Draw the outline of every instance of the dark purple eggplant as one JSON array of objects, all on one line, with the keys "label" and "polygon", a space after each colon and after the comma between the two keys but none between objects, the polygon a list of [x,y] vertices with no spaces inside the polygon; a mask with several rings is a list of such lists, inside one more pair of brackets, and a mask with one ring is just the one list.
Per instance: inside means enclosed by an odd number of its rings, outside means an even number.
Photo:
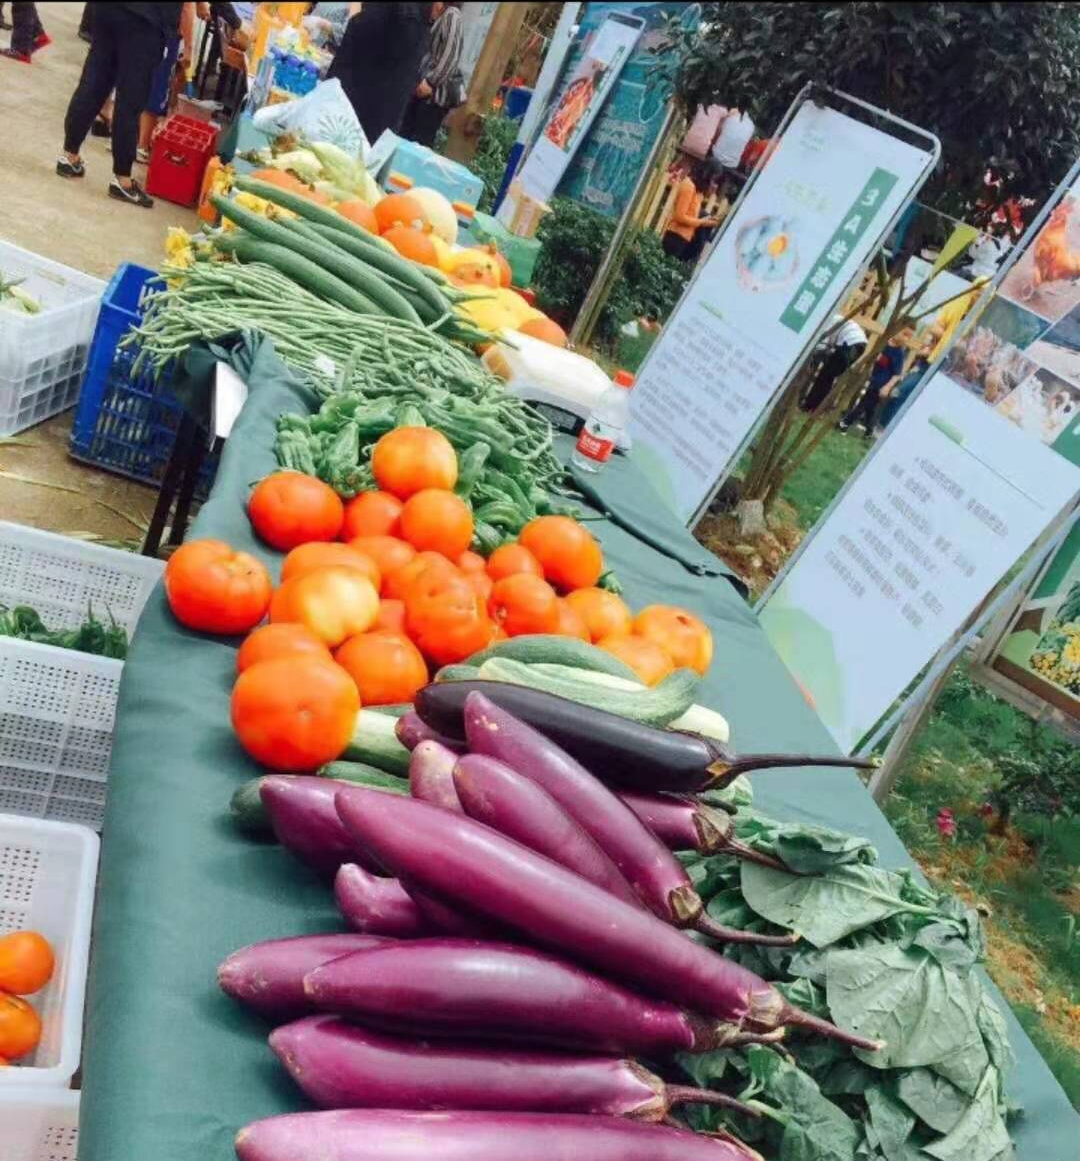
[{"label": "dark purple eggplant", "polygon": [[621,789],[678,792],[690,792],[727,787],[739,774],[765,768],[819,766],[871,768],[874,762],[851,757],[772,754],[738,755],[727,745],[698,735],[649,726],[527,686],[478,680],[431,683],[416,694],[415,710],[426,724],[455,741],[465,738],[463,719],[465,699],[471,691],[482,693],[492,702],[545,735],[596,774]]}]

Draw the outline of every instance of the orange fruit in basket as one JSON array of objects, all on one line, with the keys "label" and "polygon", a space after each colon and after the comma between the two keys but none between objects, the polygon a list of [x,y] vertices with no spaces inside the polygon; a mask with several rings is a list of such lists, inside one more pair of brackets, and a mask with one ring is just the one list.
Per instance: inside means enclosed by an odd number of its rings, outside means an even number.
[{"label": "orange fruit in basket", "polygon": [[351,222],[374,234],[379,234],[378,222],[372,207],[360,199],[355,199],[338,203],[336,207],[336,212]]},{"label": "orange fruit in basket", "polygon": [[414,494],[405,502],[401,517],[401,536],[419,551],[436,551],[453,560],[466,551],[473,537],[474,521],[469,505],[453,492],[435,488],[428,488]]},{"label": "orange fruit in basket", "polygon": [[267,476],[254,489],[248,503],[248,514],[256,533],[267,543],[281,551],[287,551],[309,541],[331,541],[336,539],[342,526],[344,511],[342,501],[328,485],[312,476],[293,471],[280,471]]},{"label": "orange fruit in basket", "polygon": [[403,225],[407,227],[422,226],[428,223],[421,203],[407,194],[397,193],[384,196],[373,208],[379,232],[384,234],[396,225]]},{"label": "orange fruit in basket", "polygon": [[405,635],[405,606],[403,600],[393,599],[381,599],[379,606],[379,610],[375,620],[369,632],[382,631]]},{"label": "orange fruit in basket", "polygon": [[564,600],[582,617],[593,642],[612,636],[621,636],[629,634],[632,628],[632,613],[624,601],[615,594],[596,587],[587,587],[570,592]]},{"label": "orange fruit in basket", "polygon": [[551,319],[546,317],[540,318],[534,317],[529,319],[516,328],[520,333],[556,346],[565,348],[568,343],[568,337],[562,327]]},{"label": "orange fruit in basket", "polygon": [[599,545],[591,533],[575,520],[566,516],[550,515],[539,517],[527,523],[519,535],[518,542],[532,553],[542,567],[545,577],[549,582],[566,591],[595,586],[601,575],[603,566],[602,555]]},{"label": "orange fruit in basket", "polygon": [[598,646],[621,660],[632,669],[640,681],[649,686],[655,685],[673,672],[674,666],[668,653],[658,645],[643,638],[631,635],[616,635],[597,641]]},{"label": "orange fruit in basket", "polygon": [[422,655],[413,643],[402,635],[377,630],[349,638],[335,652],[335,660],[351,676],[357,687],[363,706],[388,705],[411,702],[418,690],[428,682],[428,670]]},{"label": "orange fruit in basket", "polygon": [[307,627],[298,623],[282,622],[262,626],[250,634],[237,652],[236,667],[239,673],[262,661],[291,656],[307,656],[326,661],[333,660],[326,644]]},{"label": "orange fruit in basket", "polygon": [[559,620],[555,632],[559,635],[576,638],[590,643],[591,639],[586,623],[574,607],[567,602],[566,598],[560,598],[558,602],[559,608]]},{"label": "orange fruit in basket", "polygon": [[542,577],[543,570],[539,562],[531,552],[519,544],[509,544],[498,547],[487,560],[487,572],[493,581],[498,581],[506,577],[520,572]]},{"label": "orange fruit in basket", "polygon": [[353,545],[336,542],[323,542],[315,541],[298,546],[288,553],[282,565],[281,576],[282,584],[321,568],[342,567],[359,571],[369,579],[377,591],[381,584],[381,574],[375,561]]},{"label": "orange fruit in basket", "polygon": [[0,992],[0,1055],[7,1060],[16,1060],[27,1055],[34,1050],[40,1041],[42,1029],[40,1018],[32,1006],[21,997]]},{"label": "orange fruit in basket", "polygon": [[418,228],[402,225],[394,225],[381,235],[392,245],[399,255],[414,262],[433,267],[439,267],[438,253],[430,235]]},{"label": "orange fruit in basket", "polygon": [[379,571],[384,588],[389,576],[415,558],[417,550],[406,541],[390,535],[376,535],[374,536],[361,536],[349,541],[349,547],[361,552],[375,563]]},{"label": "orange fruit in basket", "polygon": [[351,541],[358,537],[382,535],[398,536],[402,501],[388,492],[374,490],[361,493],[346,504],[341,534],[342,540]]},{"label": "orange fruit in basket", "polygon": [[438,431],[428,427],[404,426],[387,433],[378,440],[372,452],[371,467],[380,489],[390,492],[401,500],[406,500],[417,492],[429,488],[452,489],[457,482],[458,472],[457,456],[448,439]]},{"label": "orange fruit in basket", "polygon": [[0,938],[0,991],[21,995],[28,995],[38,991],[48,983],[54,971],[55,961],[51,945],[40,933],[33,931],[15,931]]},{"label": "orange fruit in basket", "polygon": [[409,636],[427,658],[437,665],[451,664],[460,661],[485,648],[491,641],[494,625],[484,609],[483,603],[466,579],[459,572],[449,576],[430,569],[411,584],[406,597],[406,629]]},{"label": "orange fruit in basket", "polygon": [[382,594],[384,598],[407,600],[408,591],[417,580],[431,573],[447,580],[461,577],[460,572],[452,562],[441,554],[431,551],[425,551],[416,554],[407,564],[391,573],[386,580]]},{"label": "orange fruit in basket", "polygon": [[639,612],[633,621],[633,634],[654,642],[667,652],[676,668],[690,668],[703,675],[707,672],[713,656],[713,640],[708,626],[699,618],[684,608],[659,604],[649,606]]},{"label": "orange fruit in basket", "polygon": [[249,554],[236,551],[225,542],[212,539],[187,541],[173,553],[166,566],[164,574],[165,591],[170,608],[177,620],[188,628],[202,632],[231,635],[250,631],[265,615],[271,598],[272,584],[268,571],[259,560]]},{"label": "orange fruit in basket", "polygon": [[548,634],[557,632],[560,619],[558,598],[553,588],[542,578],[519,572],[495,583],[488,601],[488,611],[495,622],[503,627],[511,637],[526,634]]}]

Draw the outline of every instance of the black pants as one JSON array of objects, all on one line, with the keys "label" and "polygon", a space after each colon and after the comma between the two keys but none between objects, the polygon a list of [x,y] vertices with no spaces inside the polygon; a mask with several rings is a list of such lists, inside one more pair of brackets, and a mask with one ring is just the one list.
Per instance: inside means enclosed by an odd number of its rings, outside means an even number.
[{"label": "black pants", "polygon": [[69,104],[65,120],[64,151],[77,154],[105,100],[115,88],[112,130],[113,170],[118,177],[129,177],[135,159],[140,114],[147,104],[155,69],[162,59],[165,46],[164,36],[158,27],[135,13],[114,4],[94,4],[90,26],[92,39],[79,82]]},{"label": "black pants", "polygon": [[881,385],[872,385],[867,386],[865,391],[843,418],[841,422],[844,427],[848,427],[858,422],[861,417],[864,428],[868,434],[873,434],[877,409],[880,403],[881,393]]},{"label": "black pants", "polygon": [[14,52],[30,55],[34,49],[34,41],[45,31],[38,16],[36,3],[12,3],[12,32],[10,46]]},{"label": "black pants", "polygon": [[403,119],[400,131],[401,136],[428,147],[432,147],[439,129],[449,110],[428,99],[422,99],[414,96],[407,107]]},{"label": "black pants", "polygon": [[826,357],[803,401],[801,407],[804,412],[813,412],[824,402],[837,378],[851,366],[866,348],[866,343],[853,343],[834,348]]},{"label": "black pants", "polygon": [[693,243],[687,240],[677,233],[669,230],[664,233],[661,240],[663,252],[681,261],[688,261],[688,254]]}]

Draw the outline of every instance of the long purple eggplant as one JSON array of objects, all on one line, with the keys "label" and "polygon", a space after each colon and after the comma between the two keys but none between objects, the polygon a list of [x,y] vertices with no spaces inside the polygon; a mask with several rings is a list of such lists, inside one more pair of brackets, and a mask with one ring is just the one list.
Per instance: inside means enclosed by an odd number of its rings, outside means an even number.
[{"label": "long purple eggplant", "polygon": [[558,862],[627,902],[641,906],[639,898],[613,861],[584,829],[539,785],[496,759],[474,754],[458,759],[453,775],[454,784],[466,814]]},{"label": "long purple eggplant", "polygon": [[387,937],[410,939],[433,934],[437,930],[426,923],[414,900],[396,879],[376,876],[353,864],[346,863],[339,868],[334,881],[334,895],[340,911],[350,927],[359,932]]},{"label": "long purple eggplant", "polygon": [[377,863],[358,848],[342,825],[334,807],[334,798],[338,790],[348,783],[308,776],[273,775],[261,779],[260,796],[279,842],[292,853],[324,875],[333,875],[341,864],[347,862],[361,862],[369,870],[378,870]]},{"label": "long purple eggplant", "polygon": [[443,1109],[570,1113],[628,1117],[649,1122],[664,1121],[675,1104],[698,1103],[728,1107],[752,1116],[759,1114],[729,1096],[700,1088],[669,1085],[634,1061],[607,1055],[587,1056],[449,1041],[432,1043],[399,1037],[350,1024],[336,1017],[324,1015],[305,1018],[276,1029],[269,1037],[270,1047],[304,1093],[321,1108]]},{"label": "long purple eggplant", "polygon": [[755,850],[734,837],[734,827],[730,815],[712,808],[690,795],[650,794],[622,790],[617,796],[659,840],[672,850],[694,850],[703,854],[727,853],[744,860],[781,870],[790,870],[781,861]]},{"label": "long purple eggplant", "polygon": [[622,789],[676,792],[691,792],[728,785],[740,774],[763,768],[816,766],[873,767],[872,761],[835,755],[756,754],[739,756],[726,744],[694,734],[650,726],[525,686],[480,680],[430,683],[416,693],[415,710],[429,726],[452,740],[466,737],[463,720],[466,699],[471,692],[480,692],[500,707],[541,732],[606,781]]},{"label": "long purple eggplant", "polygon": [[620,1118],[538,1113],[422,1112],[353,1109],[287,1114],[255,1122],[242,1129],[235,1140],[239,1161],[761,1161],[759,1154],[730,1139]]},{"label": "long purple eggplant", "polygon": [[454,786],[453,771],[459,755],[437,741],[426,740],[420,742],[413,748],[409,763],[409,780],[411,792],[414,797],[445,809],[461,812],[463,809]]},{"label": "long purple eggplant", "polygon": [[787,1023],[805,1026],[862,1048],[876,1049],[879,1043],[851,1034],[789,1004],[776,989],[749,971],[688,938],[648,912],[623,901],[559,865],[476,821],[415,800],[354,787],[339,791],[336,801],[339,814],[348,829],[388,868],[409,882],[467,911],[510,926],[542,944],[659,997],[733,1025],[740,1032],[748,1024],[767,1031]]},{"label": "long purple eggplant", "polygon": [[310,1006],[394,1031],[422,1036],[470,1037],[663,1059],[678,1052],[701,1053],[731,1044],[733,1029],[642,995],[553,956],[520,945],[451,939],[433,939],[381,946],[313,969],[303,983]]},{"label": "long purple eggplant", "polygon": [[311,1011],[316,1007],[305,993],[303,980],[308,973],[336,958],[387,945],[386,939],[354,933],[310,935],[265,941],[244,947],[234,952],[219,966],[217,976],[220,987],[226,994],[265,1015],[277,1019],[288,1019]]},{"label": "long purple eggplant", "polygon": [[679,927],[691,927],[719,940],[783,946],[795,942],[797,935],[774,936],[736,930],[715,923],[706,913],[683,865],[616,795],[564,750],[481,694],[473,692],[466,700],[464,718],[468,743],[472,752],[498,759],[543,788],[575,820],[610,857],[644,903],[658,917]]},{"label": "long purple eggplant", "polygon": [[409,711],[396,721],[395,734],[400,742],[412,752],[422,741],[434,741],[458,753],[465,753],[464,742],[454,741],[439,733],[426,724],[414,711]]}]

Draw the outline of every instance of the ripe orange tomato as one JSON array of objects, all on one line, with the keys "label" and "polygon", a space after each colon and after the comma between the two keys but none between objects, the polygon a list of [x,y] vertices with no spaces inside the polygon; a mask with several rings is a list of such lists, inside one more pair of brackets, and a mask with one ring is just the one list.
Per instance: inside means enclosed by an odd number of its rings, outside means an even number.
[{"label": "ripe orange tomato", "polygon": [[237,652],[236,665],[238,673],[262,661],[283,657],[303,655],[326,661],[333,661],[329,649],[323,641],[303,624],[290,622],[263,625],[250,634]]},{"label": "ripe orange tomato", "polygon": [[615,594],[596,587],[587,587],[570,592],[565,599],[581,616],[588,630],[591,639],[594,643],[606,637],[628,635],[632,628],[632,614],[625,602]]},{"label": "ripe orange tomato", "polygon": [[649,606],[639,612],[633,621],[633,634],[654,642],[666,651],[677,668],[688,667],[703,675],[707,672],[713,656],[713,640],[708,626],[699,618],[684,608],[659,604]]},{"label": "ripe orange tomato", "polygon": [[430,235],[418,228],[402,225],[394,225],[383,233],[383,237],[388,241],[401,256],[417,263],[438,268],[438,253]]},{"label": "ripe orange tomato", "polygon": [[477,594],[485,608],[494,586],[494,581],[484,572],[471,571],[463,573],[464,578]]},{"label": "ripe orange tomato", "polygon": [[402,501],[390,493],[376,490],[361,493],[345,505],[343,525],[341,532],[342,540],[351,541],[357,537],[380,536],[398,536]]},{"label": "ripe orange tomato", "polygon": [[344,512],[342,501],[328,485],[314,477],[293,471],[279,471],[265,478],[255,487],[248,504],[248,514],[255,531],[265,542],[284,552],[309,541],[330,541],[336,539],[342,527]]},{"label": "ripe orange tomato", "polygon": [[254,556],[234,550],[223,541],[206,539],[187,542],[174,552],[165,568],[164,579],[167,599],[174,616],[188,628],[208,633],[233,634],[245,632],[262,620],[269,605],[272,585],[268,571]]},{"label": "ripe orange tomato", "polygon": [[391,573],[386,579],[383,589],[383,596],[393,599],[407,599],[407,592],[415,580],[429,573],[437,574],[445,578],[460,578],[461,574],[449,559],[436,552],[425,551],[415,555],[407,564]]},{"label": "ripe orange tomato", "polygon": [[555,632],[559,635],[576,638],[589,642],[591,638],[585,622],[573,606],[569,604],[565,598],[560,598],[558,602],[559,608],[559,621]]},{"label": "ripe orange tomato", "polygon": [[473,535],[474,524],[471,510],[466,502],[451,491],[429,488],[416,493],[407,500],[401,513],[401,536],[419,551],[436,551],[453,560],[466,551]]},{"label": "ripe orange tomato", "polygon": [[373,234],[379,233],[378,223],[373,209],[359,198],[338,203],[335,208],[336,213]]},{"label": "ripe orange tomato", "polygon": [[461,574],[450,576],[429,569],[410,585],[406,598],[406,629],[409,637],[428,658],[437,665],[450,664],[465,659],[488,645],[492,637],[493,625],[476,593]]},{"label": "ripe orange tomato", "polygon": [[458,471],[457,456],[448,439],[439,432],[429,427],[404,426],[387,433],[378,440],[372,452],[371,467],[379,488],[403,500],[422,490],[429,488],[452,490],[457,481]]},{"label": "ripe orange tomato", "polygon": [[404,636],[385,632],[375,631],[348,638],[335,653],[335,659],[348,673],[356,684],[363,705],[388,705],[411,702],[417,691],[428,683],[428,671],[425,661],[416,646]]},{"label": "ripe orange tomato", "polygon": [[368,578],[377,591],[381,584],[380,570],[373,560],[352,544],[344,544],[337,542],[309,542],[295,548],[288,553],[282,565],[281,579],[283,583],[322,568],[333,567],[344,567],[358,571]]},{"label": "ripe orange tomato", "polygon": [[374,207],[374,213],[380,234],[397,225],[414,226],[427,224],[427,220],[421,203],[405,193],[388,194],[379,200]]},{"label": "ripe orange tomato", "polygon": [[231,697],[231,721],[243,748],[257,761],[273,769],[286,772],[307,772],[338,757],[352,737],[361,703],[355,683],[341,667],[317,659],[296,656],[263,661],[244,671],[237,680]]},{"label": "ripe orange tomato", "polygon": [[27,995],[39,991],[52,977],[55,965],[53,950],[47,939],[36,931],[15,931],[0,938],[0,991],[18,995]]},{"label": "ripe orange tomato", "polygon": [[25,1000],[17,996],[0,992],[0,1056],[8,1060],[15,1060],[27,1055],[35,1049],[41,1038],[41,1021],[33,1007]]},{"label": "ripe orange tomato", "polygon": [[603,566],[601,550],[595,538],[578,522],[567,516],[541,516],[528,523],[519,535],[519,543],[531,552],[539,562],[548,581],[566,591],[597,585]]},{"label": "ripe orange tomato", "polygon": [[361,552],[372,560],[377,566],[384,585],[389,576],[415,558],[416,550],[412,545],[394,535],[373,535],[357,537],[349,542],[349,547]]},{"label": "ripe orange tomato", "polygon": [[631,635],[609,636],[597,642],[598,647],[607,651],[621,660],[633,670],[640,681],[649,686],[655,685],[674,670],[670,656],[660,646],[643,638]]},{"label": "ripe orange tomato", "polygon": [[486,571],[486,561],[480,554],[470,551],[465,551],[458,556],[455,562],[456,566],[464,573],[473,573],[477,572],[482,573]]},{"label": "ripe orange tomato", "polygon": [[405,635],[405,606],[403,600],[389,599],[381,599],[379,606],[379,612],[369,632],[382,631]]},{"label": "ripe orange tomato", "polygon": [[553,588],[543,579],[527,574],[515,574],[495,583],[488,601],[488,611],[497,624],[501,625],[511,637],[526,634],[538,634],[555,633],[559,623],[558,598]]},{"label": "ripe orange tomato", "polygon": [[333,649],[347,638],[369,630],[378,613],[379,598],[375,588],[367,577],[350,568],[331,567],[317,570],[287,582],[276,590],[271,601],[270,622],[300,622]]},{"label": "ripe orange tomato", "polygon": [[514,574],[523,573],[543,577],[543,570],[540,564],[530,551],[519,544],[509,544],[498,547],[487,560],[487,572],[494,582]]}]

